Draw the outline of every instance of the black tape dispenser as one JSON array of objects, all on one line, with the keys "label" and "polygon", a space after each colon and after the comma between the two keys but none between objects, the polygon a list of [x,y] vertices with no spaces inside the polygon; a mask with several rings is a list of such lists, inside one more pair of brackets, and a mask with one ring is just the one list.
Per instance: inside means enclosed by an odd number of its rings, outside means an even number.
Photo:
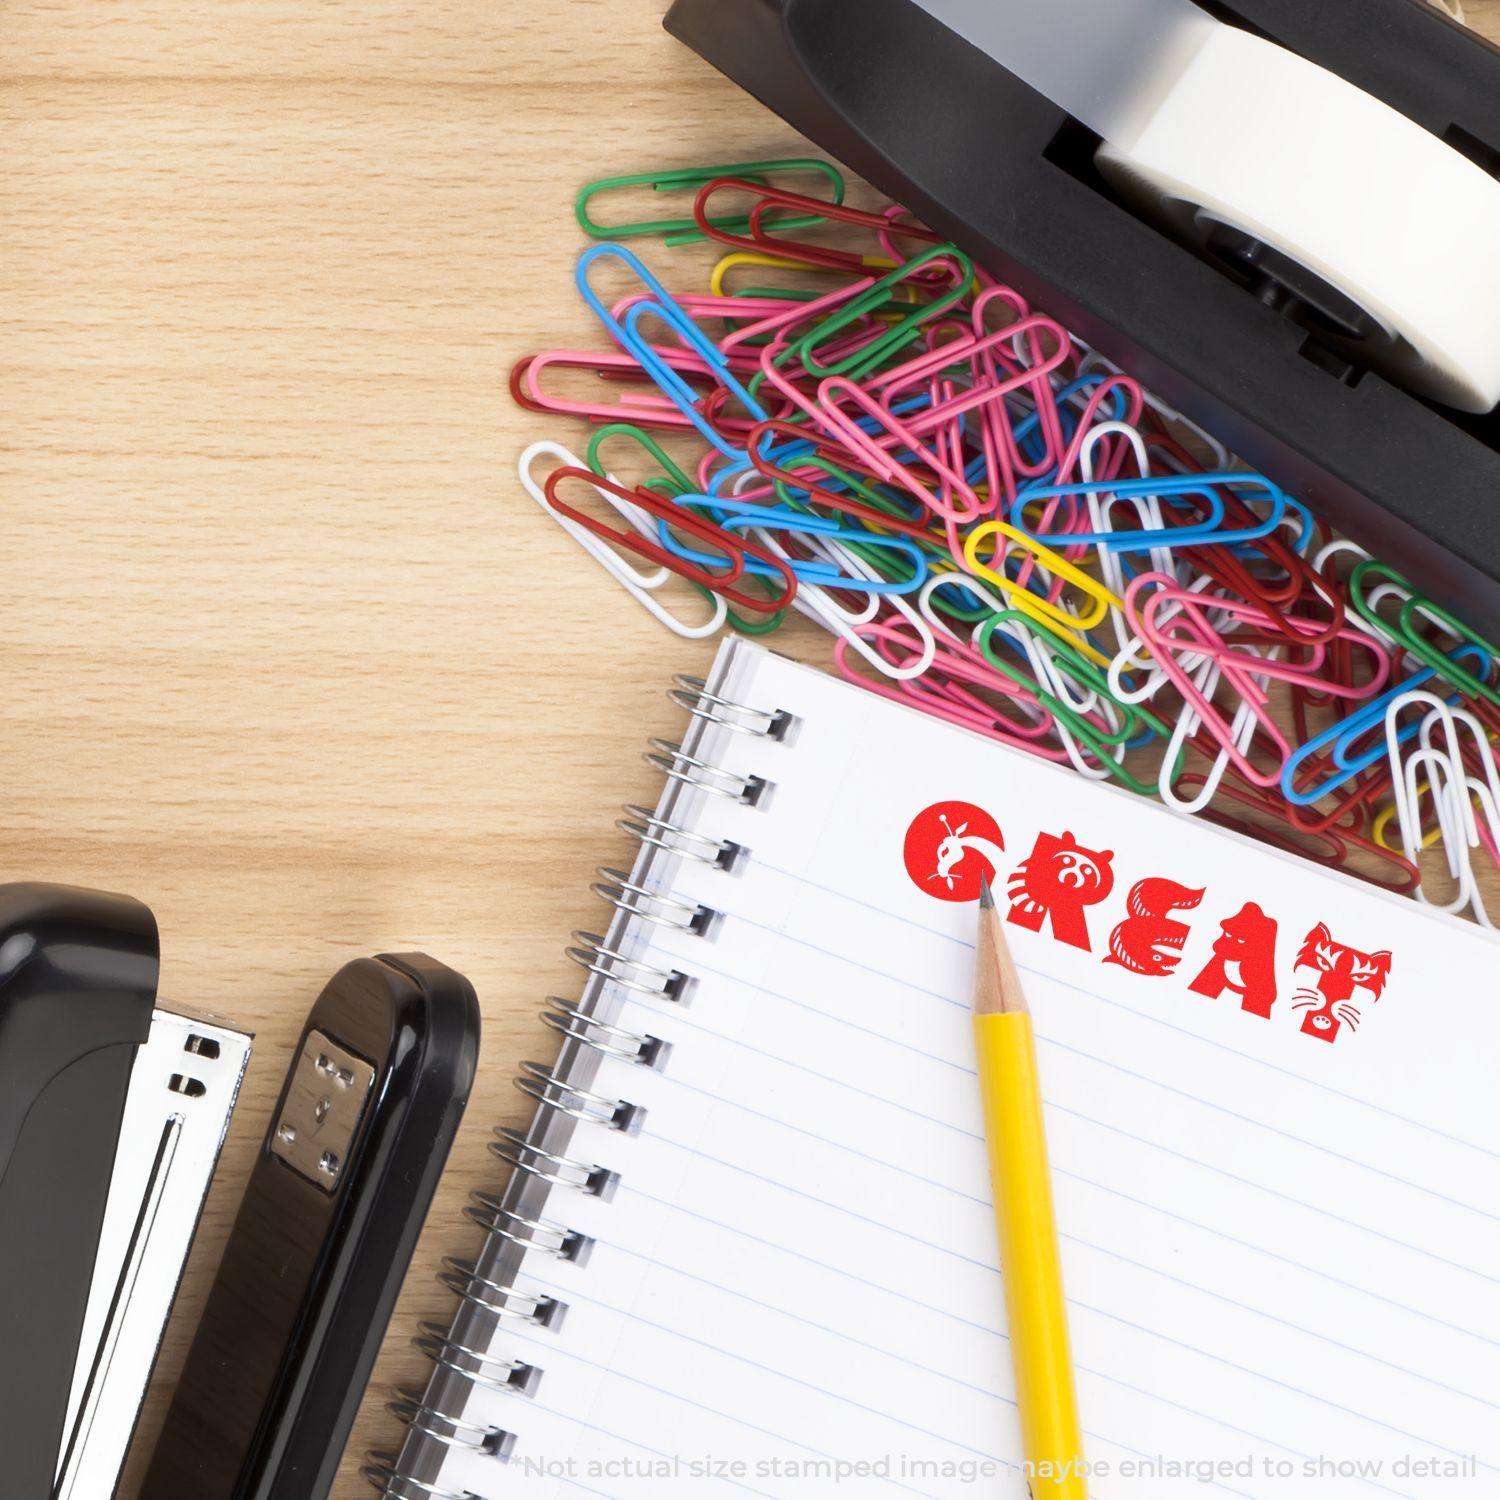
[{"label": "black tape dispenser", "polygon": [[1421,0],[837,0],[675,0],[666,27],[816,142],[959,245],[1098,350],[1491,637],[1500,637],[1500,284],[1500,52]]}]

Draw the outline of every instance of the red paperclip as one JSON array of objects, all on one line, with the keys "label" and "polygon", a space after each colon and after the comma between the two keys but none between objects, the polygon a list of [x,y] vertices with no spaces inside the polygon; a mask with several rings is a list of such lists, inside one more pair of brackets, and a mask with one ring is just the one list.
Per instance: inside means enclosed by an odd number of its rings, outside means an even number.
[{"label": "red paperclip", "polygon": [[[721,243],[755,253],[769,254],[808,265],[860,273],[868,268],[868,257],[856,253],[830,249],[802,241],[777,238],[766,229],[766,216],[782,210],[794,216],[814,215],[821,220],[860,227],[877,236],[899,234],[929,244],[942,243],[940,236],[920,225],[897,225],[884,215],[865,212],[739,178],[728,177],[711,180],[699,191],[694,204],[694,217],[700,232]],[[713,219],[708,206],[717,192],[740,191],[756,201],[748,213],[735,216],[749,222],[750,235],[738,235]]]},{"label": "red paperclip", "polygon": [[[623,549],[666,568],[691,582],[720,594],[737,607],[768,615],[790,606],[797,592],[797,578],[784,560],[745,537],[734,536],[712,522],[645,487],[630,489],[584,468],[564,466],[549,476],[543,490],[556,511]],[[574,479],[609,492],[724,554],[725,571],[706,570],[637,532],[614,528],[567,504],[557,493],[559,486]],[[777,595],[751,594],[729,587],[744,577],[747,556],[767,566],[782,577],[784,588]]]}]

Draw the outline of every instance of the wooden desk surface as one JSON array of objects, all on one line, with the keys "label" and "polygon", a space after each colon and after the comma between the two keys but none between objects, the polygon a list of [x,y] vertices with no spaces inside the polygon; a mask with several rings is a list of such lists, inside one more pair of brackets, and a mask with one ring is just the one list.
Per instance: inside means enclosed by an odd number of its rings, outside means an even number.
[{"label": "wooden desk surface", "polygon": [[[419,1317],[447,1319],[454,1299],[432,1279],[439,1256],[478,1243],[459,1211],[470,1188],[500,1180],[485,1147],[490,1125],[524,1116],[509,1079],[517,1058],[551,1051],[535,1013],[547,993],[577,991],[561,947],[570,929],[602,920],[587,885],[593,867],[628,852],[612,825],[618,803],[651,799],[657,779],[635,754],[644,735],[678,723],[660,690],[672,672],[702,668],[713,647],[677,641],[581,566],[570,542],[538,517],[513,480],[517,450],[549,429],[504,399],[504,372],[529,347],[597,340],[572,291],[574,189],[604,171],[785,154],[795,137],[660,31],[664,0],[361,0],[9,0],[0,19],[0,104],[7,167],[0,188],[0,460],[11,562],[0,610],[6,704],[3,875],[123,889],[150,903],[162,923],[165,997],[256,1031],[256,1054],[160,1369],[147,1443],[183,1353],[306,1010],[332,971],[356,954],[423,947],[473,977],[486,1024],[481,1078],[335,1493],[359,1497],[358,1454],[399,1434],[379,1398],[424,1370],[408,1339]],[[1470,17],[1500,37],[1500,0],[1476,0]]]}]

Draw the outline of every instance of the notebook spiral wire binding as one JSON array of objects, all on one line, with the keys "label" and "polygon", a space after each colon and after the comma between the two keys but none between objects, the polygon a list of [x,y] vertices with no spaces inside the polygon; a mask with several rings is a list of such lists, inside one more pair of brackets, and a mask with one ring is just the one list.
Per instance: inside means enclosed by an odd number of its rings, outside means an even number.
[{"label": "notebook spiral wire binding", "polygon": [[[455,1329],[424,1321],[412,1343],[437,1367],[477,1390],[531,1396],[543,1374],[539,1367],[459,1342]],[[561,1224],[508,1209],[498,1194],[475,1190],[463,1213],[487,1233],[486,1252],[508,1244],[582,1265],[594,1242]],[[561,1324],[566,1306],[554,1298],[521,1293],[480,1273],[488,1257],[484,1252],[474,1260],[446,1257],[438,1279],[461,1300],[503,1325],[506,1321],[554,1329]],[[694,983],[688,975],[639,961],[599,934],[579,931],[565,952],[586,974],[590,985],[603,983],[659,1001],[680,1002]],[[655,1069],[664,1067],[671,1046],[662,1039],[603,1021],[576,1002],[549,996],[540,1020],[562,1038],[607,1058]],[[576,1085],[547,1064],[525,1061],[513,1082],[542,1111],[635,1134],[644,1114],[636,1106]],[[518,1130],[499,1126],[488,1150],[511,1169],[552,1189],[567,1187],[608,1201],[619,1181],[617,1173],[546,1149]],[[711,932],[718,913],[645,887],[621,869],[601,868],[591,890],[631,923],[639,921],[702,936]],[[508,1461],[516,1439],[511,1433],[465,1421],[428,1404],[422,1391],[402,1387],[386,1405],[412,1431],[446,1448],[470,1450]],[[639,805],[628,805],[616,825],[645,849],[729,871],[744,853],[740,846],[688,830]],[[766,793],[768,781],[717,767],[675,743],[652,738],[644,759],[672,783],[754,807]],[[703,725],[761,738],[783,739],[792,721],[788,713],[752,708],[709,691],[701,679],[679,675],[667,697]],[[478,1500],[405,1473],[397,1453],[370,1452],[360,1472],[386,1500]]]}]

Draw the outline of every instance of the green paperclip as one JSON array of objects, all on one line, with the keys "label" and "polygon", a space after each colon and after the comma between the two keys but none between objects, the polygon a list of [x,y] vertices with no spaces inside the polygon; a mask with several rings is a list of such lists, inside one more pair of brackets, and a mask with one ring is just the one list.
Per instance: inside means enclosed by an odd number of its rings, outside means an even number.
[{"label": "green paperclip", "polygon": [[[599,195],[642,186],[658,192],[695,192],[718,178],[739,178],[760,186],[769,186],[770,174],[815,173],[826,179],[832,187],[830,206],[843,205],[846,186],[841,172],[831,164],[817,159],[785,159],[769,161],[718,165],[608,177],[586,184],[575,201],[575,213],[580,227],[595,240],[618,240],[646,236],[662,236],[669,247],[698,243],[706,238],[693,217],[654,220],[616,226],[600,225],[590,216],[590,204]],[[708,222],[733,234],[747,234],[751,227],[748,216],[712,218]],[[825,221],[819,216],[809,214],[773,220],[781,230],[811,228]]]},{"label": "green paperclip", "polygon": [[[929,247],[825,318],[787,351],[795,356],[809,373],[820,378],[837,375],[859,380],[874,372],[888,358],[918,338],[925,323],[944,315],[968,295],[973,276],[973,264],[969,257],[949,243]],[[818,362],[813,352],[819,345],[839,335],[869,313],[881,311],[897,300],[896,294],[905,289],[911,274],[938,259],[952,259],[961,271],[954,288],[932,300],[917,304],[911,313],[896,320],[884,333],[841,361],[828,365]]]},{"label": "green paperclip", "polygon": [[[1159,718],[1139,705],[1120,703],[1109,691],[1107,676],[1065,640],[1043,629],[1037,621],[1015,610],[991,613],[975,634],[975,643],[992,668],[1033,695],[1093,751],[1103,768],[1126,788],[1142,797],[1157,797],[1157,784],[1144,782],[1109,753],[1127,744],[1143,728],[1150,728],[1159,738],[1168,739],[1171,731]],[[1017,622],[1047,650],[1060,670],[1078,684],[1115,704],[1122,710],[1122,728],[1110,735],[1089,722],[1078,710],[1045,687],[1032,675],[1004,661],[995,647],[992,639],[997,625]],[[1171,775],[1174,781],[1180,773],[1186,748],[1180,749]]]},{"label": "green paperclip", "polygon": [[[1459,692],[1500,707],[1500,690],[1455,662],[1448,654],[1419,633],[1415,617],[1421,611],[1447,629],[1458,644],[1478,647],[1494,661],[1500,660],[1500,649],[1455,617],[1448,609],[1417,593],[1404,575],[1389,565],[1372,559],[1359,564],[1350,575],[1349,590],[1357,613],[1378,632],[1389,637]],[[1384,621],[1368,603],[1368,584],[1371,579],[1392,584],[1407,594],[1395,622]]]},{"label": "green paperclip", "polygon": [[608,476],[610,470],[602,463],[601,452],[603,444],[613,437],[634,443],[660,466],[662,473],[640,482],[653,488],[659,488],[665,484],[673,486],[672,492],[662,491],[670,500],[694,492],[697,486],[649,432],[629,423],[611,423],[599,428],[592,436],[587,451],[588,466],[602,478]]}]

